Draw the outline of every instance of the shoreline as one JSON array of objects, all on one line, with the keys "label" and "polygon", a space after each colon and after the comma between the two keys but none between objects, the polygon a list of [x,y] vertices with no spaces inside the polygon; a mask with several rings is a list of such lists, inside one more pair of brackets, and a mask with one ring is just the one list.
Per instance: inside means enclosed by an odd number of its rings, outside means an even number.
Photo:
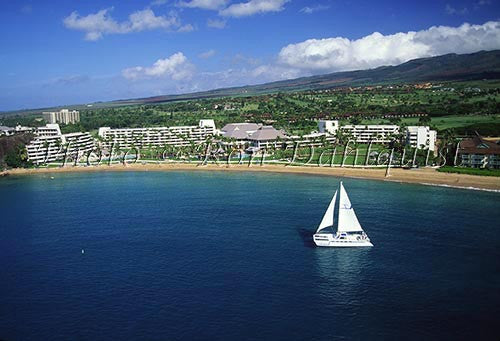
[{"label": "shoreline", "polygon": [[330,167],[296,166],[272,165],[253,165],[249,168],[247,164],[241,165],[211,164],[199,167],[196,163],[166,163],[164,164],[129,164],[125,165],[119,164],[82,167],[69,166],[62,168],[15,169],[0,172],[1,176],[77,172],[97,172],[120,171],[215,171],[238,172],[262,172],[317,175],[369,179],[394,182],[408,183],[455,188],[481,190],[500,192],[500,178],[454,173],[442,173],[430,168],[424,168],[416,170],[407,170],[399,168],[391,168],[389,177],[385,177],[386,169],[382,168],[377,169]]}]

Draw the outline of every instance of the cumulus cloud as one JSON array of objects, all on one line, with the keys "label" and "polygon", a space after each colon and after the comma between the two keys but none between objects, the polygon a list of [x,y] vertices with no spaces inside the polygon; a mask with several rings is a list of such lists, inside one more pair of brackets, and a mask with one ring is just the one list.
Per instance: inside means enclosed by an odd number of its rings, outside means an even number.
[{"label": "cumulus cloud", "polygon": [[85,40],[94,41],[101,39],[106,34],[123,34],[148,30],[162,29],[167,30],[176,30],[187,31],[185,29],[193,26],[187,25],[182,26],[179,18],[176,13],[172,11],[166,16],[156,15],[153,10],[149,8],[137,11],[130,14],[128,20],[122,22],[118,22],[112,18],[110,14],[113,8],[101,9],[96,13],[85,16],[80,16],[77,11],[72,12],[69,16],[63,19],[63,23],[67,28],[85,32]]},{"label": "cumulus cloud", "polygon": [[216,53],[217,52],[213,49],[211,49],[209,50],[199,54],[198,57],[202,59],[207,59],[214,56]]},{"label": "cumulus cloud", "polygon": [[207,21],[207,27],[211,28],[222,29],[226,27],[226,22],[225,20],[209,19]]},{"label": "cumulus cloud", "polygon": [[193,0],[189,1],[181,1],[178,5],[182,7],[195,8],[214,10],[219,9],[226,6],[229,1],[230,0]]},{"label": "cumulus cloud", "polygon": [[189,79],[193,76],[194,70],[194,66],[187,59],[182,52],[177,52],[169,57],[162,59],[158,59],[153,65],[148,67],[138,66],[133,67],[122,70],[122,76],[128,79],[133,80],[149,78],[158,78],[165,77],[170,78],[173,80],[182,80]]},{"label": "cumulus cloud", "polygon": [[256,14],[270,12],[278,12],[283,10],[285,4],[291,0],[249,0],[251,1],[241,3],[233,4],[222,10],[218,13],[223,16],[234,17],[239,17],[250,16]]},{"label": "cumulus cloud", "polygon": [[308,14],[312,14],[315,12],[326,10],[330,8],[330,6],[320,5],[315,5],[317,6],[308,7],[310,6],[303,7],[300,11],[301,13]]},{"label": "cumulus cloud", "polygon": [[278,56],[278,63],[296,69],[314,72],[323,71],[333,72],[338,71],[372,68],[384,65],[396,65],[416,58],[427,57],[451,53],[470,53],[482,50],[500,49],[500,21],[491,21],[481,25],[472,25],[465,23],[458,27],[434,26],[426,30],[386,35],[376,32],[356,40],[352,40],[342,37],[338,37],[323,39],[311,39],[295,44],[291,44],[282,48]]}]

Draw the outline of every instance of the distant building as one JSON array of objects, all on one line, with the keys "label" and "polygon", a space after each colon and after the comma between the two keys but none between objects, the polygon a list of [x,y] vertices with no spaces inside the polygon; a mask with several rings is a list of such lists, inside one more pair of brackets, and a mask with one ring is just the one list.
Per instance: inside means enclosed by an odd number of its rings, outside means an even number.
[{"label": "distant building", "polygon": [[50,124],[59,123],[67,124],[71,124],[78,123],[80,120],[80,116],[79,111],[75,110],[61,109],[63,110],[61,110],[57,112],[43,112],[42,114],[45,121]]},{"label": "distant building", "polygon": [[213,119],[203,119],[199,121],[199,127],[211,127],[215,129],[215,123]]},{"label": "distant building", "polygon": [[411,146],[415,148],[425,148],[435,152],[435,147],[437,135],[436,131],[432,130],[427,126],[408,126],[406,129],[406,143]]},{"label": "distant building", "polygon": [[335,135],[337,131],[339,128],[339,124],[338,120],[319,120],[318,125],[318,129],[319,133],[327,133],[325,134]]},{"label": "distant building", "polygon": [[61,134],[60,128],[58,124],[47,124],[46,126],[35,129],[34,132],[35,137],[26,147],[28,158],[28,160],[35,164],[39,164],[61,160],[65,157],[78,158],[92,151],[95,147],[94,139],[92,137],[89,133],[81,133],[81,132],[66,134]]},{"label": "distant building", "polygon": [[9,136],[14,134],[15,132],[15,128],[4,126],[0,126],[0,136]]},{"label": "distant building", "polygon": [[103,127],[99,128],[98,135],[104,139],[104,146],[109,147],[113,145],[118,148],[130,148],[133,146],[139,147],[158,146],[165,146],[169,145],[176,146],[189,146],[191,142],[200,143],[204,141],[209,137],[215,135],[216,131],[214,120],[200,120],[198,126],[184,126],[162,127],[138,128],[117,128]]},{"label": "distant building", "polygon": [[343,132],[350,135],[358,143],[367,143],[371,142],[376,143],[388,143],[392,141],[391,136],[398,134],[400,127],[396,125],[346,125],[339,127]]},{"label": "distant building", "polygon": [[19,133],[24,133],[31,132],[34,128],[19,126],[21,125],[17,125],[15,128],[4,126],[0,126],[0,136],[10,136]]},{"label": "distant building", "polygon": [[16,125],[15,130],[16,133],[26,133],[31,132],[35,130],[35,128],[22,126],[20,125]]},{"label": "distant building", "polygon": [[494,142],[488,141],[476,133],[475,138],[465,139],[460,142],[458,146],[458,160],[461,166],[476,168],[492,168],[496,169],[500,168],[500,145]]}]

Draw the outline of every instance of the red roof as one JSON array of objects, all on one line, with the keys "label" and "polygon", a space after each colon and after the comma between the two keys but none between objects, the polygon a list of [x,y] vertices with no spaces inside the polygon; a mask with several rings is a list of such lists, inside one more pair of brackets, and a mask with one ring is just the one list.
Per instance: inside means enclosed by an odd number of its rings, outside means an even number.
[{"label": "red roof", "polygon": [[460,141],[459,146],[459,154],[477,154],[500,155],[500,145],[486,140],[478,134],[476,132],[476,136],[474,138],[466,139]]}]

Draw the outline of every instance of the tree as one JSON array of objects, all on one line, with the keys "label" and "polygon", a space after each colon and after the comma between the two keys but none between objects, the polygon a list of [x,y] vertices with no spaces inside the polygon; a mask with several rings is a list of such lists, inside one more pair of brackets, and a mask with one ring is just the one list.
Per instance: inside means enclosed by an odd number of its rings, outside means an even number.
[{"label": "tree", "polygon": [[426,115],[424,116],[420,116],[418,122],[423,125],[429,125],[431,123],[431,119],[430,116]]},{"label": "tree", "polygon": [[26,149],[23,145],[20,144],[9,150],[5,156],[4,161],[7,166],[7,167],[18,168],[22,168],[27,167],[33,165],[28,160]]},{"label": "tree", "polygon": [[350,117],[349,122],[353,125],[357,125],[361,123],[362,119],[359,115],[354,115]]}]

